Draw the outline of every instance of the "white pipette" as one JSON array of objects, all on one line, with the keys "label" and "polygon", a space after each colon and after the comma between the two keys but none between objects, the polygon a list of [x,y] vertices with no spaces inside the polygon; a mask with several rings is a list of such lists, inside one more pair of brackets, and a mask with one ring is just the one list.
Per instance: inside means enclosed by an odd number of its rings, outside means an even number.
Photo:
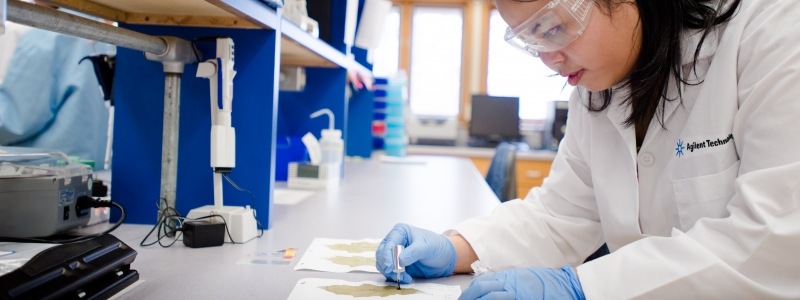
[{"label": "white pipette", "polygon": [[401,265],[399,257],[400,253],[404,250],[404,246],[400,245],[396,245],[394,248],[393,254],[394,262],[394,271],[396,274],[397,278],[397,289],[400,290],[400,280],[401,274],[405,271],[404,266]]}]

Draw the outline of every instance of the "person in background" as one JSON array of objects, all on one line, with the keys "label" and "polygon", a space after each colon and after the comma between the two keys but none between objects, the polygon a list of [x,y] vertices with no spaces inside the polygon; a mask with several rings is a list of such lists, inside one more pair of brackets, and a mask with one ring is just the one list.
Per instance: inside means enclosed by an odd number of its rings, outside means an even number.
[{"label": "person in background", "polygon": [[[800,299],[800,188],[800,36],[800,6],[794,0],[495,0],[498,11],[509,26],[505,40],[537,58],[577,87],[570,97],[566,132],[554,159],[549,177],[523,199],[501,203],[490,215],[464,221],[443,234],[399,223],[388,233],[376,252],[376,267],[389,281],[395,278],[391,251],[396,244],[406,246],[399,259],[405,269],[400,282],[472,272],[479,274],[462,293],[461,299]],[[612,253],[584,263],[586,258],[605,243]]]},{"label": "person in background", "polygon": [[102,169],[105,156],[109,114],[91,61],[80,62],[82,58],[97,53],[95,42],[49,31],[29,27],[7,21],[7,32],[0,36],[0,145],[42,148],[60,150],[70,156],[75,156],[81,159],[94,161],[95,169]]}]

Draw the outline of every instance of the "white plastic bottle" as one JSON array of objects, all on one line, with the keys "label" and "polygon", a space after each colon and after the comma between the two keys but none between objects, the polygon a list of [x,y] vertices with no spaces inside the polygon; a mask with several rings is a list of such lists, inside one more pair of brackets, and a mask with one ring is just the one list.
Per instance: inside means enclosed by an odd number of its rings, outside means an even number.
[{"label": "white plastic bottle", "polygon": [[323,129],[320,141],[320,145],[322,156],[321,164],[341,164],[343,159],[344,142],[341,136],[341,131],[337,129]]},{"label": "white plastic bottle", "polygon": [[310,117],[313,118],[326,114],[329,118],[329,125],[328,129],[323,129],[321,133],[321,139],[319,140],[321,156],[320,164],[342,164],[344,153],[344,142],[342,138],[342,132],[339,130],[334,128],[334,115],[330,109],[321,109],[311,114]]}]

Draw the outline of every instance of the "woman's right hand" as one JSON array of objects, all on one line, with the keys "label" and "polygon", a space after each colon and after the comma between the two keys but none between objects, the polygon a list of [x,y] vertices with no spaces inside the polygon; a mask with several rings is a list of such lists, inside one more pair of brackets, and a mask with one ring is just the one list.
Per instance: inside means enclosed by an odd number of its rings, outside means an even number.
[{"label": "woman's right hand", "polygon": [[442,234],[404,224],[396,224],[382,241],[376,252],[376,267],[386,278],[393,281],[397,281],[397,275],[394,271],[393,250],[396,245],[401,245],[405,248],[400,254],[400,264],[405,267],[406,272],[401,275],[400,283],[410,283],[413,277],[429,278],[442,277],[452,274],[455,268],[456,260],[456,251],[451,241]]}]

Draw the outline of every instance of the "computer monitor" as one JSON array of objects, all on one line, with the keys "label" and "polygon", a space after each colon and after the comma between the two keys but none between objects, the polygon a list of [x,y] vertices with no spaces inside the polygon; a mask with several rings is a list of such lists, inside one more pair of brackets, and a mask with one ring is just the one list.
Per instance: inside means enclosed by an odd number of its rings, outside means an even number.
[{"label": "computer monitor", "polygon": [[471,121],[469,132],[471,142],[483,140],[490,146],[495,145],[502,141],[518,141],[520,136],[519,103],[519,97],[508,97],[481,95],[472,95]]}]

